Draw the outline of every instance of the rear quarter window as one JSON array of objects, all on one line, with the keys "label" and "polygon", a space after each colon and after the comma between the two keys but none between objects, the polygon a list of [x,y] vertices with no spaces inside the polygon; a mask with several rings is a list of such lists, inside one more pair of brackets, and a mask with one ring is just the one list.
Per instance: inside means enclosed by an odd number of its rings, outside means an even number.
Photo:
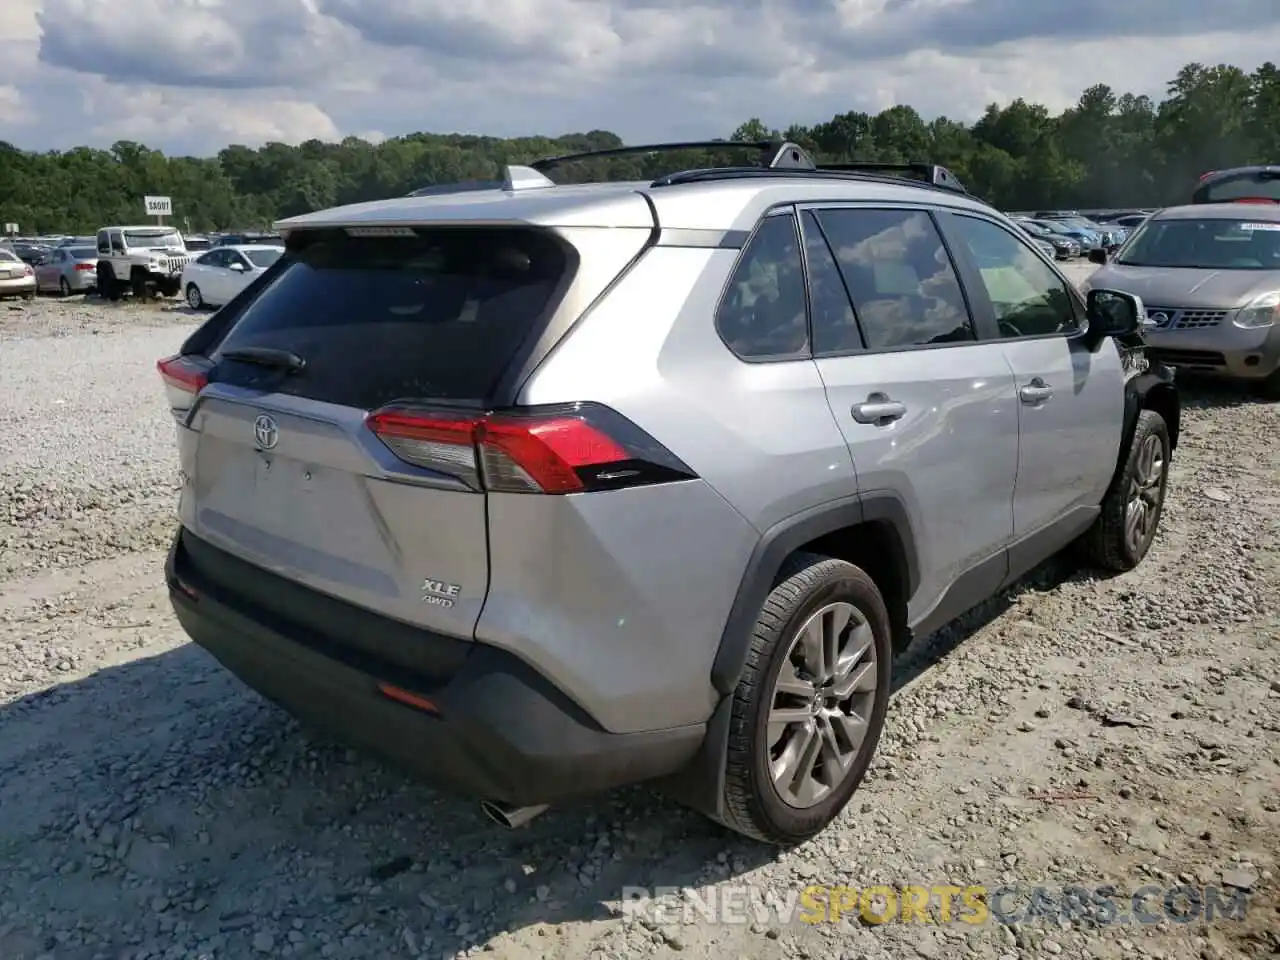
[{"label": "rear quarter window", "polygon": [[[274,277],[243,308],[213,355],[218,380],[369,410],[395,400],[415,398],[469,402],[485,402],[529,339],[535,337],[555,308],[576,264],[571,249],[547,232],[523,228],[459,228],[422,229],[413,237],[351,237],[337,231],[296,238]],[[306,367],[292,376],[237,361],[219,361],[222,352],[245,347],[285,349],[303,358]]]}]

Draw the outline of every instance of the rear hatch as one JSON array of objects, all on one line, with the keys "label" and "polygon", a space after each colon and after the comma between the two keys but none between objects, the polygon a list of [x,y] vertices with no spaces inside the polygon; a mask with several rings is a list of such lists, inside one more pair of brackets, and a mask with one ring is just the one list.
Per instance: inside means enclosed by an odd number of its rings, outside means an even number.
[{"label": "rear hatch", "polygon": [[161,364],[180,429],[187,478],[183,522],[198,539],[250,564],[341,600],[427,630],[470,638],[486,595],[489,571],[485,496],[464,470],[432,469],[458,453],[454,446],[433,447],[430,438],[379,438],[371,412],[404,402],[425,402],[467,417],[488,409],[507,372],[521,364],[573,282],[578,261],[572,245],[549,231],[514,226],[454,227],[428,228],[298,230],[290,239],[288,252],[248,294],[212,318],[184,347],[184,354]]},{"label": "rear hatch", "polygon": [[1224,171],[1216,171],[1204,174],[1193,192],[1191,203],[1196,204],[1227,202],[1270,204],[1280,204],[1280,166],[1271,165],[1252,167],[1236,168]]}]

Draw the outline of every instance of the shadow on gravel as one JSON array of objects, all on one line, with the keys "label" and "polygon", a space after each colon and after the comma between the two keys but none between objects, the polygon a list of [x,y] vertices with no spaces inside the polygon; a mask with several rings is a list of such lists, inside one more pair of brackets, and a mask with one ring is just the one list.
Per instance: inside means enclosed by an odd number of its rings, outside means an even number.
[{"label": "shadow on gravel", "polygon": [[[607,919],[626,886],[689,887],[741,875],[773,859],[775,851],[746,841],[645,789],[626,790],[591,802],[551,810],[523,828],[508,832],[486,821],[475,802],[448,797],[405,778],[380,763],[307,731],[245,688],[206,654],[189,643],[165,654],[111,668],[0,708],[0,852],[20,868],[0,881],[0,894],[33,904],[37,917],[52,913],[108,931],[127,921],[161,952],[173,945],[174,922],[189,924],[191,943],[225,937],[229,946],[266,928],[283,945],[291,930],[328,931],[339,941],[357,927],[360,951],[332,956],[385,956],[409,928],[414,943],[434,957],[542,923]],[[31,932],[0,915],[0,956],[22,955],[13,939]]]},{"label": "shadow on gravel", "polygon": [[895,660],[892,689],[895,694],[952,654],[971,636],[1009,611],[1024,593],[1047,591],[1072,580],[1105,578],[1107,573],[1084,569],[1064,555],[1052,558],[1030,572],[1010,587],[979,605],[931,635],[917,639]]},{"label": "shadow on gravel", "polygon": [[1277,401],[1267,400],[1256,387],[1242,383],[1217,380],[1180,371],[1176,376],[1183,407],[1208,410],[1273,404]]}]

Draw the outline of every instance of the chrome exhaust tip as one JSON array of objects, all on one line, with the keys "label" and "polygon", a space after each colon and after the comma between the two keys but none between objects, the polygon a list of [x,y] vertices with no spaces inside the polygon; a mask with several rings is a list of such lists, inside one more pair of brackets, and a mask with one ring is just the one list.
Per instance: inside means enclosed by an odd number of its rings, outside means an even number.
[{"label": "chrome exhaust tip", "polygon": [[481,808],[486,817],[491,821],[507,829],[514,829],[526,824],[547,810],[550,806],[545,804],[523,807],[509,807],[501,803],[490,801],[481,801]]}]

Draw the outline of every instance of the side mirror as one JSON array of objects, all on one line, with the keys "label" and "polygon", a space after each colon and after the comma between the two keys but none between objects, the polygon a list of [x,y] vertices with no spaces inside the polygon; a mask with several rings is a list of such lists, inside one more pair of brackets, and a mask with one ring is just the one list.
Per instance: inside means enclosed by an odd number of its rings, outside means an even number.
[{"label": "side mirror", "polygon": [[1122,339],[1139,337],[1146,317],[1145,308],[1140,298],[1131,294],[1107,289],[1091,289],[1086,297],[1089,339],[1095,345],[1101,343],[1107,336]]},{"label": "side mirror", "polygon": [[1099,248],[1090,251],[1088,257],[1089,261],[1096,264],[1103,265],[1107,262],[1108,258],[1107,251],[1103,248]]},{"label": "side mirror", "polygon": [[234,272],[241,273],[245,272],[245,268],[242,263],[236,262],[237,263],[232,263],[229,267],[230,270]]}]

